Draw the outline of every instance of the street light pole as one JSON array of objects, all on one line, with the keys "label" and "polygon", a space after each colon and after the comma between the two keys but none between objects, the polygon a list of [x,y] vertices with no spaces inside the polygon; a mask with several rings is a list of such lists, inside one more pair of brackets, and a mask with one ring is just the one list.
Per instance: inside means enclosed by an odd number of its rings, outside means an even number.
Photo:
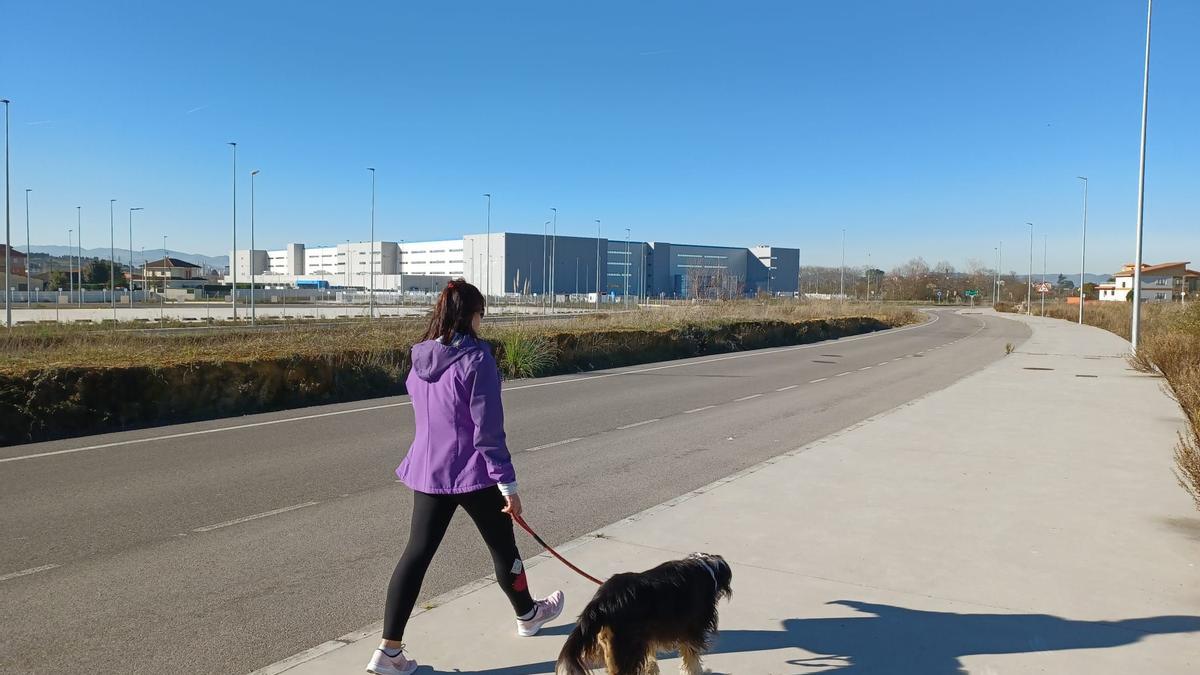
[{"label": "street light pole", "polygon": [[[132,310],[134,306],[133,293],[133,280],[134,264],[133,255],[132,220],[133,212],[143,210],[143,207],[134,207],[129,209],[129,251],[130,255],[129,260],[129,305]],[[143,286],[145,290],[145,278],[143,278]]]},{"label": "street light pole", "polygon": [[374,264],[375,256],[375,213],[376,191],[376,169],[371,167],[367,167],[371,174],[371,209],[370,232],[369,265],[369,319],[374,319],[375,295],[375,268]]},{"label": "street light pole", "polygon": [[26,231],[27,238],[26,247],[27,262],[26,267],[26,291],[27,309],[31,308],[30,287],[31,286],[30,279],[30,260],[32,253],[31,249],[30,234],[29,194],[33,189],[25,188]]},{"label": "street light pole", "polygon": [[1086,301],[1086,296],[1084,292],[1086,257],[1087,218],[1088,196],[1088,178],[1084,176],[1078,176],[1077,178],[1083,181],[1084,192],[1083,199],[1083,222],[1081,252],[1081,266],[1079,290],[1079,316],[1078,323],[1082,325],[1084,317],[1084,305]]},{"label": "street light pole", "polygon": [[68,290],[68,302],[75,289],[74,282],[74,258],[71,254],[71,251],[74,247],[73,236],[74,230],[69,228],[68,231],[68,279],[69,283]]},{"label": "street light pole", "polygon": [[[236,217],[237,213],[236,209],[237,203],[236,199],[237,145],[236,141],[227,143],[232,149],[232,251],[230,265],[232,288],[231,293],[232,315],[235,323],[237,319],[237,274]],[[164,261],[166,258],[166,247],[164,238]]]},{"label": "street light pole", "polygon": [[167,253],[167,235],[163,234],[163,252],[164,258],[163,262],[162,285],[162,292],[160,296],[160,326],[165,323],[164,309],[165,293],[170,266]]},{"label": "street light pole", "polygon": [[1027,315],[1031,315],[1031,305],[1033,257],[1033,224],[1028,222],[1030,235],[1029,264],[1027,276],[1027,301],[1026,305],[1027,311]]},{"label": "street light pole", "polygon": [[0,99],[5,106],[5,216],[6,224],[5,275],[4,284],[6,323],[7,328],[11,329],[12,325],[10,280],[11,266],[10,206],[10,196],[9,189],[10,185],[9,140],[9,113],[10,99]]},{"label": "street light pole", "polygon": [[485,269],[484,280],[485,289],[484,294],[485,298],[490,296],[491,287],[490,284],[490,275],[492,259],[490,253],[491,236],[490,231],[490,223],[491,201],[492,197],[491,193],[484,193],[483,197],[487,198],[486,219]]},{"label": "street light pole", "polygon": [[78,281],[76,285],[79,292],[78,303],[79,308],[83,307],[82,269],[82,240],[81,217],[81,206],[77,206],[77,224],[76,233],[77,261]]},{"label": "street light pole", "polygon": [[1141,278],[1143,238],[1145,175],[1148,104],[1149,74],[1151,38],[1152,0],[1147,1],[1147,21],[1141,129],[1140,136],[1140,149],[1136,231],[1135,257],[1133,279],[1134,280],[1131,337],[1132,352],[1136,353],[1139,343],[1141,304]]},{"label": "street light pole", "polygon": [[842,230],[842,243],[841,262],[840,275],[839,294],[840,296],[839,301],[844,301],[845,297],[844,285],[845,269],[845,236],[846,232],[844,228]]},{"label": "street light pole", "polygon": [[866,272],[866,299],[869,304],[871,299],[870,294],[870,284],[872,272],[870,259],[872,254],[868,253],[868,264]]},{"label": "street light pole", "polygon": [[114,213],[115,199],[110,199],[110,292],[114,323],[117,319],[115,289],[115,230]]},{"label": "street light pole", "polygon": [[993,288],[993,296],[992,307],[995,308],[998,300],[999,286],[1000,263],[999,258],[999,247],[993,247],[997,255],[997,267],[994,275]]},{"label": "street light pole", "polygon": [[630,232],[630,228],[626,227],[625,255],[625,270],[624,279],[623,306],[627,306],[627,299],[629,287],[629,279],[631,274],[632,268],[629,246]]},{"label": "street light pole", "polygon": [[546,293],[548,285],[547,283],[548,263],[548,232],[550,224],[550,220],[546,220],[543,226],[543,265],[542,288],[542,296],[543,314],[547,311],[548,306],[547,302]]},{"label": "street light pole", "polygon": [[550,295],[550,304],[552,314],[556,307],[557,291],[556,283],[557,253],[557,208],[551,207],[552,214],[551,225],[550,275],[551,282]]},{"label": "street light pole", "polygon": [[260,170],[253,170],[250,175],[251,179],[251,214],[250,228],[251,246],[248,260],[251,284],[250,297],[251,325],[256,325],[256,276],[254,260],[255,254],[255,179]]},{"label": "street light pole", "polygon": [[595,307],[598,311],[600,307],[600,286],[601,274],[600,270],[601,260],[600,256],[601,242],[601,222],[599,218],[594,220],[597,225],[596,264],[596,298]]}]

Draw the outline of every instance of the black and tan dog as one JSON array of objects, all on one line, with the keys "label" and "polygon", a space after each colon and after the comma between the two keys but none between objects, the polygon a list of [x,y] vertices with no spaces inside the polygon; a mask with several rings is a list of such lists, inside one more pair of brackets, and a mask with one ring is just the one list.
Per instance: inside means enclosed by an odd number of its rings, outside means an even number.
[{"label": "black and tan dog", "polygon": [[656,657],[658,651],[678,650],[682,659],[681,674],[699,675],[701,671],[700,655],[708,648],[710,635],[718,629],[717,603],[722,597],[731,598],[731,569],[721,556],[698,553],[681,560],[668,562],[644,572],[617,574],[605,582],[580,615],[557,660],[556,675],[587,675],[590,664],[604,663],[609,675],[653,675],[659,672]]}]

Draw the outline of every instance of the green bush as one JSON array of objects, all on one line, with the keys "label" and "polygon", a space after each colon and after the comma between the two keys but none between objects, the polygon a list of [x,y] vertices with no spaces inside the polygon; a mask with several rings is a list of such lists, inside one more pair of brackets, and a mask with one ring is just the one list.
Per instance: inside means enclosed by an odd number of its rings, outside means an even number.
[{"label": "green bush", "polygon": [[524,331],[513,331],[502,335],[495,345],[498,363],[505,378],[534,378],[549,373],[556,364],[557,350],[555,343],[547,336]]}]

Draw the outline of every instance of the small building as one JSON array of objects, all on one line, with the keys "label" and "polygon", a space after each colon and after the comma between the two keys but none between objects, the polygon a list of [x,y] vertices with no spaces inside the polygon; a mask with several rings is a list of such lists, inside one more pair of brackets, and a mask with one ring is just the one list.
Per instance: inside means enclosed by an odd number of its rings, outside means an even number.
[{"label": "small building", "polygon": [[175,280],[197,280],[202,281],[206,279],[201,266],[176,258],[167,257],[153,261],[147,261],[143,267],[143,274],[144,280],[152,284],[159,283],[164,280],[170,281]]},{"label": "small building", "polygon": [[6,256],[11,259],[12,267],[9,276],[10,289],[18,291],[39,290],[45,289],[45,282],[40,279],[30,277],[27,266],[28,256],[24,253],[14,248],[10,249],[4,244],[0,244],[0,286],[3,286],[3,278],[6,268]]},{"label": "small building", "polygon": [[[1186,298],[1196,298],[1200,285],[1200,273],[1187,268],[1187,261],[1163,263],[1153,265],[1143,264],[1141,271],[1141,299],[1145,302],[1165,302],[1180,301]],[[1133,278],[1135,269],[1134,264],[1125,264],[1121,271],[1113,275],[1113,280],[1097,286],[1098,299],[1102,301],[1123,302],[1128,299],[1134,288]]]}]

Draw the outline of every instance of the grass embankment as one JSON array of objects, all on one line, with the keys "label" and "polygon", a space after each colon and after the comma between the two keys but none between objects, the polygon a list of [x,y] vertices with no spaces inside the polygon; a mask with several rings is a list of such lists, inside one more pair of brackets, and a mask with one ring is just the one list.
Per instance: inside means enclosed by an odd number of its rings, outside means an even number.
[{"label": "grass embankment", "polygon": [[[276,331],[229,330],[217,333],[166,334],[39,326],[17,328],[0,337],[0,445],[191,420],[204,419],[404,393],[404,382],[409,366],[409,347],[420,338],[421,328],[412,321],[376,320],[315,327],[298,324]],[[918,313],[910,309],[863,305],[740,302],[650,309],[631,313],[590,315],[551,323],[485,326],[484,337],[494,344],[505,377],[532,377],[757,348],[795,344],[868,332],[919,321]]]},{"label": "grass embankment", "polygon": [[[1142,372],[1161,372],[1188,420],[1190,429],[1180,435],[1175,451],[1176,471],[1180,483],[1191,495],[1200,510],[1200,304],[1192,303],[1185,307],[1177,304],[1149,303],[1143,306],[1139,349],[1130,362]],[[1128,340],[1131,335],[1131,303],[1088,303],[1084,316],[1085,323],[1108,330]],[[1078,307],[1056,304],[1046,306],[1046,316],[1073,321],[1078,321]]]}]

